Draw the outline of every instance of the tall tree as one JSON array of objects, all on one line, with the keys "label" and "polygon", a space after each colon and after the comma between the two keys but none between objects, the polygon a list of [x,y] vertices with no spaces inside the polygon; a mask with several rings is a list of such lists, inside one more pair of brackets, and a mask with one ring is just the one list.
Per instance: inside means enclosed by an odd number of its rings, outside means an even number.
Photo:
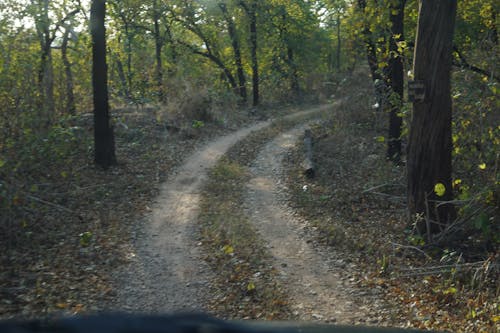
[{"label": "tall tree", "polygon": [[250,46],[251,59],[252,77],[253,101],[253,106],[257,106],[259,103],[260,94],[259,89],[259,68],[257,50],[258,50],[257,29],[257,12],[258,6],[256,0],[242,1],[242,0],[238,2],[244,10],[248,18],[249,24]]},{"label": "tall tree", "polygon": [[392,0],[389,6],[391,27],[390,31],[388,71],[388,84],[391,93],[388,100],[390,110],[389,119],[388,144],[387,157],[395,163],[399,165],[401,158],[401,139],[402,117],[400,116],[402,103],[404,95],[404,68],[402,50],[400,44],[404,39],[404,11],[406,0]]},{"label": "tall tree", "polygon": [[156,74],[156,80],[158,92],[158,95],[160,102],[165,103],[166,101],[166,96],[164,91],[163,82],[163,70],[162,51],[164,44],[164,39],[161,34],[160,23],[162,13],[160,6],[157,0],[153,0],[152,17],[153,15],[153,33],[155,44]]},{"label": "tall tree", "polygon": [[92,41],[92,57],[93,61],[92,66],[93,100],[94,102],[94,133],[95,163],[106,169],[110,166],[116,164],[115,148],[113,128],[110,124],[109,117],[108,87],[107,78],[106,47],[105,17],[106,7],[106,0],[93,0],[91,5],[90,26]]},{"label": "tall tree", "polygon": [[59,28],[69,19],[79,12],[79,8],[73,10],[64,15],[60,20],[54,23],[51,19],[49,14],[51,9],[49,0],[31,0],[31,8],[37,34],[39,41],[41,53],[40,54],[40,66],[38,76],[39,91],[42,97],[41,101],[41,105],[38,106],[40,111],[40,123],[45,129],[52,123],[55,111],[54,90],[54,73],[52,51],[53,43],[57,36],[56,34]]},{"label": "tall tree", "polygon": [[233,49],[235,65],[236,65],[239,88],[239,93],[242,100],[242,103],[246,103],[247,99],[246,81],[244,73],[240,45],[236,30],[236,26],[234,20],[228,11],[226,3],[222,2],[219,2],[219,7],[222,12],[227,24],[229,36],[231,40],[231,44]]},{"label": "tall tree", "polygon": [[74,82],[71,62],[68,56],[68,42],[70,38],[71,28],[70,26],[65,26],[61,47],[61,56],[64,67],[65,77],[66,82],[65,87],[66,88],[65,95],[65,111],[72,115],[76,114],[76,109],[74,93]]},{"label": "tall tree", "polygon": [[455,218],[455,210],[453,205],[448,202],[452,199],[452,183],[451,179],[452,167],[452,135],[451,131],[452,109],[452,102],[450,94],[450,74],[452,62],[452,44],[457,4],[457,0],[421,0],[420,4],[414,60],[414,80],[423,94],[413,102],[413,113],[411,122],[407,161],[408,181],[408,187],[407,191],[409,212],[413,217],[417,214],[426,218],[417,220],[417,227],[420,232],[430,234],[438,232]]},{"label": "tall tree", "polygon": [[367,10],[367,0],[358,0],[358,4],[357,8],[361,14],[362,18],[362,28],[361,34],[362,34],[368,63],[372,79],[374,83],[375,91],[377,98],[378,110],[383,109],[383,103],[386,92],[384,81],[380,71],[379,70],[379,64],[377,54],[377,46],[375,43],[373,33],[370,27],[370,23],[368,19]]}]

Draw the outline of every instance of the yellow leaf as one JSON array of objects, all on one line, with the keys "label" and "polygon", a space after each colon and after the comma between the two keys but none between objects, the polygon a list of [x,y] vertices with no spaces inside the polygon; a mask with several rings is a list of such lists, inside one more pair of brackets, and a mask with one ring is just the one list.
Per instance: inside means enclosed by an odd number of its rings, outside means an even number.
[{"label": "yellow leaf", "polygon": [[453,187],[457,187],[456,186],[461,184],[462,182],[462,180],[460,179],[455,179],[453,182]]},{"label": "yellow leaf", "polygon": [[446,193],[446,187],[441,183],[437,183],[434,187],[434,191],[436,194],[437,195],[441,197],[442,196]]},{"label": "yellow leaf", "polygon": [[445,295],[449,295],[449,294],[453,295],[453,294],[457,293],[457,289],[455,287],[451,287],[449,288],[445,290],[444,290],[443,294]]},{"label": "yellow leaf", "polygon": [[500,315],[495,315],[497,316],[494,316],[490,319],[495,323],[496,323],[500,321]]},{"label": "yellow leaf", "polygon": [[376,141],[381,143],[385,142],[385,137],[381,136],[377,136],[379,137],[376,137]]},{"label": "yellow leaf", "polygon": [[233,254],[234,252],[234,248],[230,245],[225,245],[222,250],[223,250],[225,254]]},{"label": "yellow leaf", "polygon": [[484,170],[486,169],[486,164],[484,163],[482,163],[478,165],[479,169]]},{"label": "yellow leaf", "polygon": [[57,303],[56,306],[57,308],[61,309],[65,309],[69,306],[68,305],[67,303],[59,302],[61,303]]},{"label": "yellow leaf", "polygon": [[388,63],[383,61],[378,64],[378,68],[382,69],[383,68],[387,67],[388,65]]},{"label": "yellow leaf", "polygon": [[247,287],[247,291],[252,291],[256,289],[255,284],[253,282],[249,282],[251,283],[248,283]]}]

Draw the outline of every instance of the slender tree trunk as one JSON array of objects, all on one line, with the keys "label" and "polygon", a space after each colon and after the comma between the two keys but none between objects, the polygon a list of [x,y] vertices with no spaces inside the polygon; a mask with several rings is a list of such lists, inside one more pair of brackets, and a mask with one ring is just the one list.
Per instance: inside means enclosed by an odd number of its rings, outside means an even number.
[{"label": "slender tree trunk", "polygon": [[253,106],[257,106],[259,103],[259,76],[258,63],[257,50],[258,46],[257,39],[257,13],[256,15],[257,5],[255,1],[251,4],[250,23],[250,29],[251,51],[252,73],[253,99]]},{"label": "slender tree trunk", "polygon": [[336,61],[336,65],[337,71],[340,71],[341,63],[341,17],[340,12],[337,17],[337,44]]},{"label": "slender tree trunk", "polygon": [[93,98],[94,104],[94,135],[95,157],[95,163],[106,169],[116,163],[115,148],[113,128],[110,124],[109,117],[108,87],[107,78],[106,50],[105,23],[106,0],[93,0],[91,6],[90,28],[92,37],[92,57],[93,61],[92,66]]},{"label": "slender tree trunk", "polygon": [[[456,214],[453,204],[444,203],[453,199],[451,182],[452,165],[451,159],[452,145],[451,129],[452,111],[452,101],[450,95],[450,74],[452,62],[452,43],[457,4],[457,0],[421,0],[420,5],[414,61],[414,77],[416,82],[424,86],[425,97],[414,102],[410,131],[407,162],[408,180],[408,203],[409,211],[412,216],[421,215],[426,219],[417,220],[417,227],[420,232],[430,234],[438,232],[447,224],[454,220]],[[436,184],[442,184],[445,189],[444,195],[438,196],[434,190]]]},{"label": "slender tree trunk", "polygon": [[61,55],[65,73],[66,81],[66,93],[65,108],[68,113],[72,115],[76,114],[76,108],[74,94],[74,83],[73,76],[71,68],[71,63],[68,57],[67,51],[68,47],[68,43],[70,31],[70,29],[66,28],[61,46]]},{"label": "slender tree trunk", "polygon": [[162,54],[162,50],[164,43],[161,36],[160,25],[160,15],[157,1],[153,1],[153,6],[154,33],[155,47],[156,69],[156,78],[158,93],[158,98],[161,103],[166,103],[166,98],[163,85],[163,71]]},{"label": "slender tree trunk", "polygon": [[176,65],[178,57],[178,54],[175,42],[174,43],[174,39],[169,23],[168,25],[168,21],[165,25],[165,30],[167,38],[168,36],[169,47],[170,45],[171,62],[175,65]]},{"label": "slender tree trunk", "polygon": [[297,66],[294,59],[294,53],[292,47],[289,45],[287,45],[287,62],[289,66],[290,72],[291,70],[290,77],[291,91],[292,91],[294,95],[294,99],[299,102],[301,98],[301,94],[299,82]]},{"label": "slender tree trunk", "polygon": [[241,52],[235,25],[234,21],[228,12],[225,3],[220,2],[219,5],[228,26],[228,32],[230,37],[233,50],[239,86],[239,94],[242,100],[243,105],[247,102],[247,98],[246,81],[243,68]]},{"label": "slender tree trunk", "polygon": [[253,106],[257,106],[259,103],[260,94],[259,89],[259,71],[257,49],[258,51],[257,28],[257,0],[251,0],[250,6],[244,1],[240,1],[239,3],[245,11],[249,20],[250,45],[252,76],[253,102],[252,101]]},{"label": "slender tree trunk", "polygon": [[[383,104],[384,104],[386,92],[385,84],[383,78],[383,77],[379,71],[377,54],[376,52],[377,48],[373,39],[372,33],[367,23],[365,21],[362,33],[364,40],[366,55],[375,91],[377,98],[378,106],[378,110],[383,110],[384,108]],[[358,0],[358,9],[364,14],[366,7],[366,0]]]},{"label": "slender tree trunk", "polygon": [[387,157],[396,164],[401,163],[401,136],[402,118],[400,115],[404,94],[404,71],[403,56],[398,50],[398,42],[404,41],[404,9],[406,0],[399,0],[396,2],[392,2],[390,8],[391,33],[389,45],[388,78],[388,85],[390,88],[391,95],[388,100],[390,110],[389,121],[388,142]]},{"label": "slender tree trunk", "polygon": [[499,45],[498,44],[498,36],[497,23],[496,25],[497,19],[497,12],[495,8],[492,8],[491,11],[491,19],[492,25],[488,33],[488,38],[492,43],[495,46]]},{"label": "slender tree trunk", "polygon": [[127,100],[130,99],[130,92],[128,86],[126,77],[122,61],[120,59],[118,54],[115,54],[110,51],[113,58],[114,63],[118,76],[118,80],[119,78],[121,88],[120,89],[120,96],[126,98]]},{"label": "slender tree trunk", "polygon": [[40,73],[40,78],[42,97],[42,117],[41,122],[45,128],[49,127],[51,123],[52,124],[55,111],[54,92],[53,62],[51,46],[51,43],[44,43],[42,52]]},{"label": "slender tree trunk", "polygon": [[38,76],[39,89],[41,96],[41,101],[39,119],[42,129],[47,128],[51,125],[55,111],[54,92],[53,64],[52,57],[52,52],[51,48],[52,42],[50,34],[49,4],[49,0],[39,0],[37,6],[38,6],[39,14],[35,19],[36,27],[41,49],[40,66]]},{"label": "slender tree trunk", "polygon": [[126,56],[127,54],[126,65],[127,73],[126,75],[129,93],[129,98],[133,98],[134,94],[133,81],[132,58],[132,37],[129,30],[129,26],[128,23],[125,23],[126,45]]}]

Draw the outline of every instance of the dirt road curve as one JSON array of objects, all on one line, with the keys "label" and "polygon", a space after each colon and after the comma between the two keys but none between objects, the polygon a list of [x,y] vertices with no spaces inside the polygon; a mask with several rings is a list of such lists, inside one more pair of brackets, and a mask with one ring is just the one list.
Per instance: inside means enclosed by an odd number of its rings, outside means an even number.
[{"label": "dirt road curve", "polygon": [[[206,304],[208,284],[211,279],[211,272],[200,256],[196,238],[197,233],[196,220],[199,208],[200,190],[207,177],[207,172],[229,148],[250,133],[271,125],[270,120],[248,127],[209,143],[191,155],[170,179],[162,187],[161,192],[153,206],[150,215],[145,217],[145,221],[137,226],[135,252],[128,254],[132,259],[130,264],[125,266],[121,271],[114,273],[117,297],[113,304],[108,305],[109,310],[139,313],[165,313],[193,311],[203,311],[203,304]],[[295,117],[314,112],[320,111],[321,107],[308,110],[288,116]]]},{"label": "dirt road curve", "polygon": [[307,222],[297,218],[286,203],[285,187],[282,181],[283,177],[282,160],[289,149],[295,145],[299,137],[303,133],[305,126],[301,126],[280,135],[264,147],[253,164],[251,171],[253,176],[248,185],[248,191],[245,204],[247,212],[258,229],[261,236],[268,245],[275,262],[274,266],[278,269],[291,299],[292,310],[298,320],[311,321],[323,321],[347,324],[363,323],[370,318],[369,309],[374,304],[368,295],[361,295],[351,282],[339,273],[345,270],[346,265],[341,258],[335,258],[335,254],[330,252],[326,255],[320,245],[313,247],[311,240],[305,235],[303,230]]}]

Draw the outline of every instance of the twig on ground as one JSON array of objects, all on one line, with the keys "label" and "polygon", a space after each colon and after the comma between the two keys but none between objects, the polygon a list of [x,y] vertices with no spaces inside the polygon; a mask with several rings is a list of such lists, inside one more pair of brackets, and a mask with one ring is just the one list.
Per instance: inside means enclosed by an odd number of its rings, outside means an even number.
[{"label": "twig on ground", "polygon": [[27,195],[26,198],[40,203],[45,205],[53,207],[58,209],[75,215],[81,220],[82,218],[78,213],[67,208],[63,206],[47,201],[31,195]]},{"label": "twig on ground", "polygon": [[419,248],[415,246],[398,244],[398,243],[391,242],[391,245],[395,248],[402,248],[414,250],[424,255],[426,258],[431,259],[433,258],[426,253],[426,252]]}]

